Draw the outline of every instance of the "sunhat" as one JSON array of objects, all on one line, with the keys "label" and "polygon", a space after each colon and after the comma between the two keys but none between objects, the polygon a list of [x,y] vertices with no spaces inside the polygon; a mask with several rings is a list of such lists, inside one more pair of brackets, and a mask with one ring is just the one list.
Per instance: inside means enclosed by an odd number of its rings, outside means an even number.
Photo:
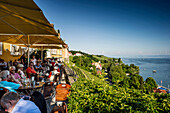
[{"label": "sunhat", "polygon": [[18,63],[17,67],[21,68],[25,66],[23,64],[19,64]]}]

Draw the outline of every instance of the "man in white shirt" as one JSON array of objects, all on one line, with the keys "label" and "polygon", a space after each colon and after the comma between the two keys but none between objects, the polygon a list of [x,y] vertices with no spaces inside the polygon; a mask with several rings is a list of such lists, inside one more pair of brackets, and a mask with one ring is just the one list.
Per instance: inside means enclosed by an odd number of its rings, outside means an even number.
[{"label": "man in white shirt", "polygon": [[2,97],[1,100],[1,104],[3,108],[10,113],[41,113],[39,109],[32,101],[20,99],[20,97],[17,93],[11,92],[7,92],[9,93],[5,93]]},{"label": "man in white shirt", "polygon": [[6,70],[7,68],[7,63],[2,59],[0,59],[0,64],[1,70]]},{"label": "man in white shirt", "polygon": [[32,56],[31,62],[35,63],[34,64],[34,67],[36,65],[37,61],[35,57],[36,56]]}]

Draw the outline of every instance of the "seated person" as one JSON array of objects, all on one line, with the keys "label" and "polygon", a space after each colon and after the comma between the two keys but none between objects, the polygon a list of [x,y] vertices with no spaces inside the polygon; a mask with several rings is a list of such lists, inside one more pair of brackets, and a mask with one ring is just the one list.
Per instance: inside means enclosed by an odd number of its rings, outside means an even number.
[{"label": "seated person", "polygon": [[20,98],[20,96],[16,93],[12,92],[8,92],[4,94],[1,99],[1,104],[3,108],[10,113],[41,113],[39,109],[34,103],[34,102],[28,100],[24,100]]},{"label": "seated person", "polygon": [[48,61],[45,61],[43,67],[43,69],[45,72],[50,71],[50,68],[47,62]]},{"label": "seated person", "polygon": [[42,63],[41,59],[39,57],[38,62]]},{"label": "seated person", "polygon": [[60,68],[57,63],[55,66],[58,72],[60,72]]},{"label": "seated person", "polygon": [[18,71],[17,72],[21,78],[21,79],[25,79],[26,77],[23,71],[24,65],[22,64],[18,64],[17,67]]},{"label": "seated person", "polygon": [[29,66],[26,71],[28,75],[29,78],[31,78],[31,74],[35,74],[36,76],[37,73],[34,68],[34,66],[33,62],[30,62]]},{"label": "seated person", "polygon": [[50,80],[50,81],[54,81],[56,77],[58,78],[60,74],[60,72],[58,72],[58,68],[59,67],[55,66],[53,71],[51,71],[48,77]]},{"label": "seated person", "polygon": [[8,82],[7,79],[8,74],[9,76],[9,71],[5,70],[1,72],[0,75],[0,76],[2,80],[0,82],[0,87],[3,87],[7,89],[12,92],[17,92],[15,90],[19,88],[19,87],[23,85],[21,84],[17,84],[12,82]]},{"label": "seated person", "polygon": [[8,67],[12,66],[13,64],[12,60],[11,59],[8,63]]},{"label": "seated person", "polygon": [[37,62],[35,66],[35,68],[38,72],[38,70],[43,70],[42,66],[41,66],[40,62]]},{"label": "seated person", "polygon": [[55,60],[53,59],[52,59],[51,64],[54,68],[55,62]]},{"label": "seated person", "polygon": [[2,59],[0,59],[0,64],[1,70],[7,70],[7,63]]},{"label": "seated person", "polygon": [[36,56],[32,56],[31,63],[32,61],[34,66],[35,66],[37,61],[38,60],[34,57]]},{"label": "seated person", "polygon": [[61,61],[58,61],[58,64],[59,68],[60,68],[62,64],[61,65]]},{"label": "seated person", "polygon": [[9,68],[10,74],[9,76],[8,74],[8,81],[11,81],[17,83],[21,83],[19,81],[21,78],[18,73],[15,73],[16,68],[14,67],[16,66],[12,66]]},{"label": "seated person", "polygon": [[13,66],[17,67],[18,63],[19,62],[15,59],[13,63]]},{"label": "seated person", "polygon": [[33,62],[30,62],[30,64],[26,71],[28,75],[29,79],[30,78],[33,76],[34,76],[36,81],[41,81],[42,80],[42,76],[41,78],[38,73],[35,71],[34,67]]}]

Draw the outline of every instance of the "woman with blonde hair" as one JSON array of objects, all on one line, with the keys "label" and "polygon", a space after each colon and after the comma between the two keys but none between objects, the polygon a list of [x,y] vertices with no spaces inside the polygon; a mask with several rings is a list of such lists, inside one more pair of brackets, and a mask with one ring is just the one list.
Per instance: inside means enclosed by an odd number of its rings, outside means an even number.
[{"label": "woman with blonde hair", "polygon": [[21,84],[19,81],[20,78],[21,80],[21,78],[18,73],[15,73],[16,68],[14,67],[16,66],[12,66],[9,68],[10,74],[8,77],[8,81],[9,81]]},{"label": "woman with blonde hair", "polygon": [[22,79],[24,79],[26,77],[23,71],[24,65],[22,64],[18,64],[17,67],[18,71],[17,72],[21,78]]}]

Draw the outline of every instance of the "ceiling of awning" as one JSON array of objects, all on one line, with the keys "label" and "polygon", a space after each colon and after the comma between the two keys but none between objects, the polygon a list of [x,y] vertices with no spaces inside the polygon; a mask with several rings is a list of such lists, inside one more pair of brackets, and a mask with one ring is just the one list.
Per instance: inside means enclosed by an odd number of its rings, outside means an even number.
[{"label": "ceiling of awning", "polygon": [[35,4],[33,0],[0,0],[0,34],[16,34],[29,35],[33,34],[42,35],[57,35],[57,34],[53,27],[48,21],[43,14],[40,8]]},{"label": "ceiling of awning", "polygon": [[41,10],[35,3],[33,0],[0,0],[0,42],[5,42],[15,44],[23,44],[27,45],[38,44],[60,44],[64,45],[65,44],[62,39],[59,38],[58,35],[51,24],[48,21],[43,14]]}]

